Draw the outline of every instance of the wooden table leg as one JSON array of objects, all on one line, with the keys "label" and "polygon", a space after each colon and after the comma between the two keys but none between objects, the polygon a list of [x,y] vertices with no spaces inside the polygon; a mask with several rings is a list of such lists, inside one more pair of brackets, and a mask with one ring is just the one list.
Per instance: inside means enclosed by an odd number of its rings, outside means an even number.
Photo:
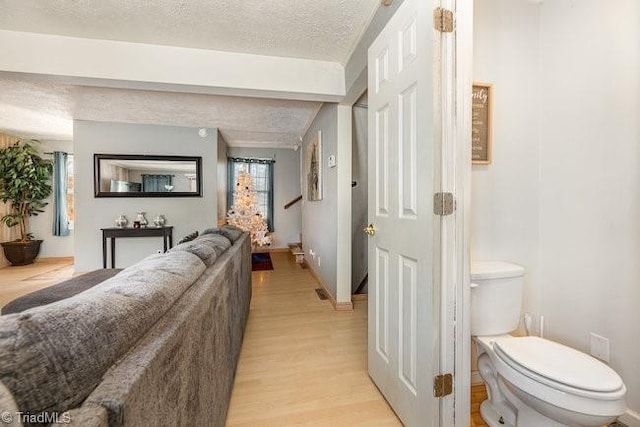
[{"label": "wooden table leg", "polygon": [[107,267],[107,246],[105,233],[103,230],[102,235],[102,249],[103,265],[103,269],[106,269]]},{"label": "wooden table leg", "polygon": [[168,248],[167,247],[167,236],[168,238],[166,231],[163,234],[163,248],[165,253],[166,253]]},{"label": "wooden table leg", "polygon": [[111,260],[111,268],[115,268],[115,240],[117,240],[113,237],[111,237]]}]

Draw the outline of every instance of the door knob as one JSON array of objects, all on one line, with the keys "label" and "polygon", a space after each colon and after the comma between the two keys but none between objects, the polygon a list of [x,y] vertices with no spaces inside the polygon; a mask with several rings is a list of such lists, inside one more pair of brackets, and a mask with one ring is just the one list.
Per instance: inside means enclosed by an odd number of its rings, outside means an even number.
[{"label": "door knob", "polygon": [[376,230],[373,224],[369,224],[368,226],[364,228],[364,232],[369,235],[371,236],[375,235],[376,231]]}]

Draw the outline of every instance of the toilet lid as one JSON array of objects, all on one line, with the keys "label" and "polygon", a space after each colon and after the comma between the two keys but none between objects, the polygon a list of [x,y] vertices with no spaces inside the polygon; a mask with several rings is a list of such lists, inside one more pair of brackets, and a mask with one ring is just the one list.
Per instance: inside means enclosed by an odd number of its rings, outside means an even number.
[{"label": "toilet lid", "polygon": [[524,268],[517,264],[500,261],[473,261],[470,270],[472,280],[483,280],[507,278],[520,277],[524,275]]},{"label": "toilet lid", "polygon": [[502,338],[495,341],[494,346],[497,355],[504,360],[508,359],[523,368],[553,381],[579,389],[597,392],[611,392],[619,390],[623,385],[622,379],[615,371],[602,362],[584,353],[566,346],[541,338],[532,336],[530,337],[514,337]]}]

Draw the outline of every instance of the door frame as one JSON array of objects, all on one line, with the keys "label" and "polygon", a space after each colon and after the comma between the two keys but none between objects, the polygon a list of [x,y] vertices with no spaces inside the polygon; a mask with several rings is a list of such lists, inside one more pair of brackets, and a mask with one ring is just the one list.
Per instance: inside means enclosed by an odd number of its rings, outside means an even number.
[{"label": "door frame", "polygon": [[473,1],[442,0],[443,6],[455,12],[455,105],[454,110],[455,148],[453,152],[456,166],[453,181],[455,188],[456,208],[454,216],[456,235],[455,259],[459,262],[453,268],[456,279],[451,285],[451,291],[455,296],[455,312],[456,326],[455,330],[454,361],[455,375],[454,379],[455,417],[455,426],[465,427],[470,424],[471,349],[470,320],[470,231],[471,181],[472,164],[471,157],[471,141],[473,65]]},{"label": "door frame", "polygon": [[[453,193],[455,200],[454,214],[441,219],[440,237],[445,243],[442,247],[442,262],[440,267],[441,326],[440,373],[454,373],[454,393],[440,400],[440,425],[465,427],[470,424],[470,386],[471,382],[470,363],[471,338],[469,305],[470,301],[470,231],[471,153],[471,117],[473,10],[473,1],[440,0],[440,6],[455,13],[455,32],[448,34],[444,32],[440,47],[440,63],[435,74],[440,83],[441,145],[440,191]],[[445,242],[455,242],[452,248]]]}]

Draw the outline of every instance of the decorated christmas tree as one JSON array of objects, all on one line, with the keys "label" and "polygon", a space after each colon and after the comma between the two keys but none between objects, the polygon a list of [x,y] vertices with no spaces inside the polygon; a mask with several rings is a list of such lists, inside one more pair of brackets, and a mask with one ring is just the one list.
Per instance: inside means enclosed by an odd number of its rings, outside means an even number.
[{"label": "decorated christmas tree", "polygon": [[252,244],[255,246],[263,246],[271,244],[271,237],[267,236],[268,228],[261,212],[257,210],[256,195],[253,184],[253,178],[244,168],[239,174],[237,179],[234,197],[235,202],[227,214],[228,223],[237,227],[251,234]]}]

